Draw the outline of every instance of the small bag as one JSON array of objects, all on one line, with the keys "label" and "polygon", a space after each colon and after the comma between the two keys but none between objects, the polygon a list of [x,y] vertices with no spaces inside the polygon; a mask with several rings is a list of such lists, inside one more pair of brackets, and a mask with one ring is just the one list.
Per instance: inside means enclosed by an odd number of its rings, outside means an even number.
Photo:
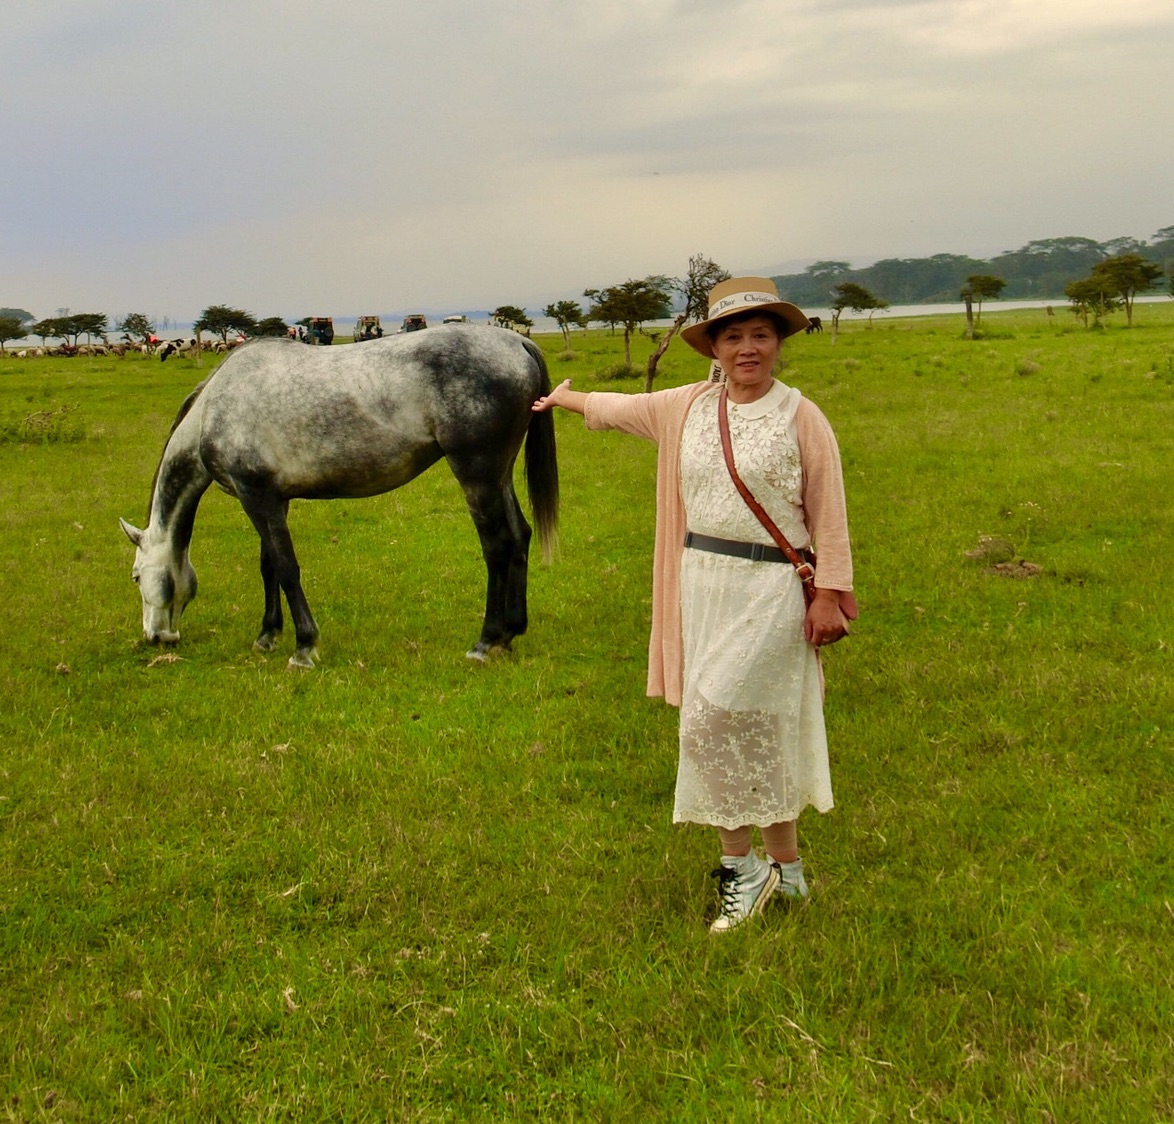
[{"label": "small bag", "polygon": [[[739,493],[794,568],[801,581],[806,606],[810,608],[815,596],[815,572],[817,559],[814,551],[809,548],[799,551],[794,548],[742,480],[736,469],[734,461],[727,413],[728,389],[723,385],[719,396],[718,409],[719,432],[725,462],[733,482]],[[849,634],[848,621],[857,619],[858,613],[855,599],[850,592],[841,593],[840,606],[841,614],[844,618],[844,634]]]}]

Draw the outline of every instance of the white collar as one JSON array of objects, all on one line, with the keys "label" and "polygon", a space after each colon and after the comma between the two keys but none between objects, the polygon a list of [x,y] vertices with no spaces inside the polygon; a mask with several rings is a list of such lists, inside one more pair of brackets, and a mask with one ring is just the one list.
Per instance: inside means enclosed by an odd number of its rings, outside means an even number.
[{"label": "white collar", "polygon": [[790,403],[793,396],[798,397],[798,392],[774,378],[771,387],[766,394],[752,402],[742,404],[730,401],[731,412],[748,419],[755,420],[762,418],[781,406]]}]

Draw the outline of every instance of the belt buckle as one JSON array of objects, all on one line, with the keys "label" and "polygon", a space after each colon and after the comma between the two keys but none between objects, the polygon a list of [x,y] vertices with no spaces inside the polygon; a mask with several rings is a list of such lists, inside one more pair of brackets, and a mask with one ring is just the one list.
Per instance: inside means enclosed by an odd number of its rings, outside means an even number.
[{"label": "belt buckle", "polygon": [[764,544],[758,543],[752,543],[749,558],[753,561],[763,561],[765,556],[765,552],[768,548]]}]

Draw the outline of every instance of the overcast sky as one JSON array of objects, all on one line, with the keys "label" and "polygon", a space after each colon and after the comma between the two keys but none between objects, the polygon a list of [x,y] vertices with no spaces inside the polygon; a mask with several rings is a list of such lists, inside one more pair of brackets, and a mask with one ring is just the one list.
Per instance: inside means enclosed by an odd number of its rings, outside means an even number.
[{"label": "overcast sky", "polygon": [[701,251],[735,273],[798,268],[816,258],[868,261],[946,252],[985,256],[1056,235],[1146,238],[1174,221],[1173,0],[738,0],[347,0],[11,0],[5,9],[0,95],[5,118],[0,196],[0,303],[49,317],[60,307],[188,321],[213,302],[284,317],[524,305],[530,309],[636,276],[683,273],[690,255]]}]

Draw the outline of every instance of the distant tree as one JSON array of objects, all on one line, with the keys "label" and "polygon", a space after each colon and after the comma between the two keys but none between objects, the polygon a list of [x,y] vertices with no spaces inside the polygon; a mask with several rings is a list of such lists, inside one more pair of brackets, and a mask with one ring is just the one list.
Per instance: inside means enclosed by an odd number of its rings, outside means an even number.
[{"label": "distant tree", "polygon": [[563,300],[549,304],[543,309],[542,314],[547,317],[556,321],[562,333],[564,342],[564,347],[568,352],[570,348],[569,330],[573,325],[582,329],[586,327],[585,315],[581,307],[576,301]]},{"label": "distant tree", "polygon": [[138,337],[144,344],[154,335],[156,330],[155,326],[145,314],[139,313],[129,313],[116,323],[116,329],[131,337]]},{"label": "distant tree", "polygon": [[86,334],[88,341],[96,337],[104,338],[108,330],[108,320],[106,314],[100,313],[81,313],[71,316],[72,326],[75,330],[74,343],[81,334]]},{"label": "distant tree", "polygon": [[28,330],[24,321],[16,316],[0,315],[0,355],[5,353],[5,343],[10,340],[23,339]]},{"label": "distant tree", "polygon": [[[975,329],[980,325],[983,299],[997,299],[1006,286],[1006,280],[990,275],[975,274],[968,277],[960,293],[961,300],[965,301],[967,321],[967,338],[973,338]],[[973,303],[977,303],[977,316],[972,313]]]},{"label": "distant tree", "polygon": [[58,322],[56,318],[45,318],[32,324],[29,330],[30,333],[40,338],[42,342],[42,346],[46,346],[48,338],[55,338],[59,336],[58,326]]},{"label": "distant tree", "polygon": [[34,319],[33,314],[24,309],[14,308],[0,307],[0,317],[14,318],[22,323],[31,323]]},{"label": "distant tree", "polygon": [[729,278],[730,273],[700,252],[690,257],[686,275],[669,282],[670,287],[682,298],[683,307],[672,324],[660,337],[648,361],[645,380],[645,392],[652,392],[659,362],[674,337],[686,321],[702,321],[708,314],[708,293],[716,284]]},{"label": "distant tree", "polygon": [[871,326],[873,317],[877,311],[886,311],[891,307],[890,302],[877,296],[874,296],[872,305],[867,309],[869,325]]},{"label": "distant tree", "polygon": [[40,321],[33,325],[30,330],[44,340],[49,337],[58,337],[68,346],[76,347],[80,336],[84,334],[91,338],[104,335],[107,330],[107,318],[105,314],[97,313],[72,313],[62,308],[57,316]]},{"label": "distant tree", "polygon": [[1093,268],[1091,276],[1100,283],[1105,292],[1119,298],[1126,312],[1128,326],[1132,327],[1133,304],[1137,293],[1151,289],[1164,271],[1160,266],[1145,259],[1138,253],[1126,253],[1102,261]]},{"label": "distant tree", "polygon": [[506,305],[497,307],[490,315],[490,322],[499,326],[523,332],[531,327],[534,322],[527,315],[523,307]]},{"label": "distant tree", "polygon": [[1102,243],[1102,251],[1109,256],[1117,256],[1128,254],[1139,253],[1147,248],[1145,241],[1128,236],[1121,236]]},{"label": "distant tree", "polygon": [[252,334],[261,337],[287,337],[289,332],[289,326],[279,317],[267,317],[257,322]]},{"label": "distant tree", "polygon": [[978,309],[976,317],[976,324],[980,322],[983,301],[987,299],[998,299],[1007,284],[1004,279],[991,275],[976,274],[968,277],[966,288],[977,301]]},{"label": "distant tree", "polygon": [[1071,282],[1066,286],[1065,293],[1071,304],[1073,313],[1082,319],[1085,327],[1089,326],[1088,322],[1090,313],[1094,318],[1094,326],[1100,327],[1104,318],[1117,309],[1118,303],[1114,296],[1106,287],[1103,281],[1095,276]]},{"label": "distant tree", "polygon": [[850,262],[831,260],[819,260],[805,268],[805,274],[811,278],[820,290],[830,295],[835,285],[851,271],[851,266]]},{"label": "distant tree", "polygon": [[838,323],[843,310],[849,308],[858,313],[867,311],[874,312],[879,309],[889,307],[889,303],[879,298],[866,288],[854,282],[841,282],[834,287],[832,305],[833,343],[838,333]]},{"label": "distant tree", "polygon": [[213,305],[205,309],[194,323],[193,328],[198,331],[208,331],[219,335],[225,344],[230,331],[244,334],[252,334],[256,329],[256,321],[250,313],[243,310],[221,305]]},{"label": "distant tree", "polygon": [[622,323],[624,330],[625,366],[631,367],[631,335],[645,321],[669,317],[671,313],[671,283],[664,277],[649,277],[642,280],[628,280],[620,284],[597,290],[585,290],[585,295],[593,301],[588,313],[588,319],[613,325]]}]

